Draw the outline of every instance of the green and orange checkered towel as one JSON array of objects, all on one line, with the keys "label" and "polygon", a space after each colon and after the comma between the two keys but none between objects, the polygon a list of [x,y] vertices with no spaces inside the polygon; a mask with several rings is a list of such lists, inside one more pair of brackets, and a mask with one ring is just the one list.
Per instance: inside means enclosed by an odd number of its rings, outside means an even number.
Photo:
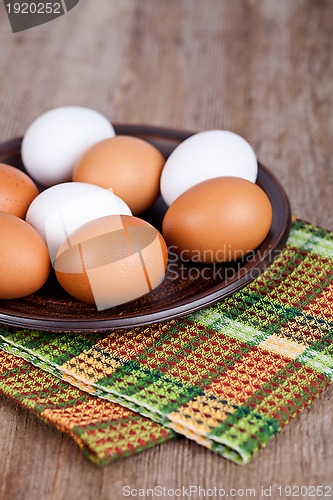
[{"label": "green and orange checkered towel", "polygon": [[0,332],[1,365],[0,390],[34,411],[42,418],[72,435],[94,461],[102,464],[122,455],[133,453],[181,434],[238,463],[245,463],[274,437],[288,421],[304,408],[333,381],[333,234],[296,219],[286,246],[275,262],[256,280],[220,303],[181,319],[132,330],[85,334],[54,334],[1,327]]}]

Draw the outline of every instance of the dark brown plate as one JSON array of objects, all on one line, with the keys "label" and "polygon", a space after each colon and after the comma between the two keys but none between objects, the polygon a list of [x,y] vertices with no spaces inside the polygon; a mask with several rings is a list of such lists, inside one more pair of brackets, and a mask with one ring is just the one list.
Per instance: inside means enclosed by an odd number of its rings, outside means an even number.
[{"label": "dark brown plate", "polygon": [[[278,181],[267,168],[260,164],[257,183],[267,194],[273,206],[273,220],[271,229],[265,240],[250,258],[227,265],[196,265],[174,261],[174,255],[168,266],[166,278],[159,287],[144,297],[126,304],[98,312],[93,306],[82,303],[68,295],[60,286],[52,273],[47,283],[35,294],[17,300],[0,300],[0,322],[9,325],[56,332],[65,332],[102,331],[144,325],[185,315],[203,308],[223,299],[243,287],[257,277],[270,265],[286,242],[290,230],[291,216],[290,208],[286,193]],[[188,132],[145,126],[117,125],[116,130],[117,134],[125,134],[140,137],[154,144],[167,158],[177,145],[192,134]],[[21,138],[0,145],[0,161],[13,165],[23,170],[20,154]],[[167,207],[160,197],[152,208],[140,216],[159,228]]]}]

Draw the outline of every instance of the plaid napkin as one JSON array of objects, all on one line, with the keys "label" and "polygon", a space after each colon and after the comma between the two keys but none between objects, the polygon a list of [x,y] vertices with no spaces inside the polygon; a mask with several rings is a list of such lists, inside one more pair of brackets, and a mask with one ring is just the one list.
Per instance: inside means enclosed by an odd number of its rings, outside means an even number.
[{"label": "plaid napkin", "polygon": [[13,355],[8,352],[0,351],[0,391],[35,414],[44,421],[69,434],[81,448],[83,452],[90,460],[99,465],[105,465],[118,458],[128,456],[154,446],[176,436],[174,432],[153,421],[115,403],[98,398],[63,381],[57,377],[34,366],[22,358]]},{"label": "plaid napkin", "polygon": [[[124,331],[84,334],[55,334],[7,328],[0,328],[0,349],[25,359],[43,370],[47,382],[37,380],[41,373],[25,363],[16,367],[13,356],[9,358],[9,369],[3,372],[0,385],[2,391],[32,407],[44,418],[70,433],[83,446],[88,446],[82,437],[92,429],[110,447],[109,459],[117,446],[117,438],[122,443],[119,448],[129,450],[124,443],[133,430],[136,451],[172,437],[171,429],[238,463],[245,463],[274,437],[285,424],[331,383],[333,376],[333,234],[296,219],[286,246],[275,262],[258,278],[245,288],[219,303],[189,316],[166,323]],[[91,457],[95,452],[95,461],[104,462],[98,450],[97,437],[89,443]],[[14,383],[22,369],[28,376],[22,387]],[[121,411],[119,404],[138,413],[114,418]],[[149,421],[153,420],[150,438],[143,430]],[[77,391],[54,378],[49,373],[81,389]],[[81,410],[75,414],[81,398],[85,399]],[[33,388],[36,394],[35,401],[29,394]],[[98,396],[93,399],[82,391]],[[121,455],[120,451],[114,451],[113,457]]]}]

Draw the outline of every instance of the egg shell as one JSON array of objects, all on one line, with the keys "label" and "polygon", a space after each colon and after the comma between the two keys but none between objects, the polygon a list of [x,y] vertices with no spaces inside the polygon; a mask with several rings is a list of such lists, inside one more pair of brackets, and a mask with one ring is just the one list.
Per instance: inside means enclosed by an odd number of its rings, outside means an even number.
[{"label": "egg shell", "polygon": [[91,184],[74,182],[70,182],[53,186],[40,193],[31,204],[26,215],[26,221],[34,227],[42,237],[48,246],[51,262],[53,263],[57,252],[60,246],[72,232],[82,225],[97,218],[108,215],[132,215],[131,211],[124,201],[111,192],[103,188]]},{"label": "egg shell", "polygon": [[73,171],[73,181],[86,182],[110,189],[127,203],[134,214],[139,214],[151,206],[159,195],[160,189],[160,178],[165,159],[158,149],[146,141],[132,136],[118,136],[101,142],[93,146],[80,158]]},{"label": "egg shell", "polygon": [[178,145],[166,161],[161,177],[161,194],[167,205],[171,205],[177,197],[191,187],[207,179],[223,176],[234,176],[243,178],[252,182],[256,181],[258,170],[257,158],[252,147],[244,138],[237,134],[226,130],[208,130],[193,135]]},{"label": "egg shell", "polygon": [[184,259],[207,263],[232,261],[243,257],[258,246],[266,237],[270,229],[272,221],[272,206],[265,192],[257,185],[247,180],[235,177],[221,177],[204,181],[194,186],[181,195],[168,209],[163,221],[162,232],[169,246],[179,252]]},{"label": "egg shell", "polygon": [[98,310],[103,310],[133,300],[146,294],[157,287],[164,280],[167,261],[167,247],[160,233],[152,226],[138,217],[123,216],[106,216],[87,223],[74,232],[60,248],[55,261],[55,270],[58,281],[67,292],[78,299],[87,303],[95,304]]},{"label": "egg shell", "polygon": [[109,137],[113,137],[115,132],[113,127],[107,118],[100,113],[91,109],[77,106],[67,106],[53,109],[41,115],[28,127],[23,139],[21,151],[22,160],[28,173],[41,184],[47,187],[70,180],[74,166],[78,159],[94,144]]},{"label": "egg shell", "polygon": [[0,212],[0,231],[2,239],[0,247],[0,299],[15,299],[29,295],[40,289],[44,284],[49,276],[50,268],[50,264],[47,247],[45,243],[38,233],[27,223],[21,219],[11,214]]},{"label": "egg shell", "polygon": [[6,164],[0,163],[0,211],[6,212],[18,216],[16,217],[24,218],[28,208],[33,199],[38,195],[39,191],[36,185],[28,175],[16,168]]}]

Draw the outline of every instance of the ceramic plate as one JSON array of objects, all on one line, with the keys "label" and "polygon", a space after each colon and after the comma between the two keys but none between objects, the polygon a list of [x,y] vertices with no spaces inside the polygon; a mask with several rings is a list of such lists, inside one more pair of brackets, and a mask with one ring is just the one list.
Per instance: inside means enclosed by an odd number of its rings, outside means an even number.
[{"label": "ceramic plate", "polygon": [[[135,301],[99,312],[93,306],[82,303],[68,295],[60,286],[52,273],[47,283],[36,293],[24,298],[12,300],[0,300],[0,323],[8,325],[55,332],[69,332],[100,331],[138,326],[166,320],[185,315],[208,306],[229,296],[256,278],[271,264],[285,244],[290,230],[291,216],[289,203],[285,192],[280,183],[267,168],[260,164],[257,184],[267,193],[273,208],[273,220],[271,229],[265,240],[250,258],[230,264],[212,266],[187,264],[174,259],[174,255],[169,263],[165,280],[159,287],[147,295]],[[192,134],[188,132],[145,126],[120,125],[115,126],[117,134],[133,135],[147,140],[156,146],[167,158],[177,145]],[[7,163],[24,170],[20,156],[21,139],[16,139],[0,145],[0,162]],[[160,230],[164,214],[167,208],[160,197],[152,208],[139,216],[152,224]]]}]

